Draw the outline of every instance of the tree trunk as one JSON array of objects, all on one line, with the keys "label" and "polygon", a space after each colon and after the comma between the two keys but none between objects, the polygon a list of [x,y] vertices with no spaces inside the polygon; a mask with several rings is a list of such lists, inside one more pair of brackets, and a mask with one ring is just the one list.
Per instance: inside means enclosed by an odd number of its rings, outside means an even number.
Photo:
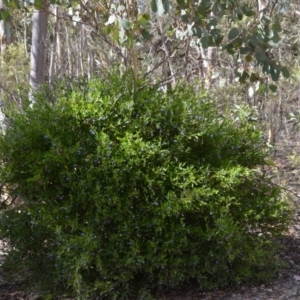
[{"label": "tree trunk", "polygon": [[166,40],[165,37],[161,20],[160,21],[160,17],[158,17],[157,20],[159,28],[159,32],[161,37],[163,52],[164,50],[165,57],[167,60],[167,78],[171,78],[171,82],[166,86],[167,90],[171,90],[171,89],[175,88],[176,84],[175,72],[173,66],[172,59],[170,53],[169,45],[168,45]]},{"label": "tree trunk", "polygon": [[45,82],[46,64],[46,42],[47,34],[48,12],[48,4],[45,0],[43,9],[37,10],[35,9],[33,13],[32,28],[32,39],[31,58],[30,65],[31,63],[30,74],[30,86],[31,92],[30,99],[33,103],[34,101],[32,94],[41,84]]},{"label": "tree trunk", "polygon": [[257,0],[257,4],[258,8],[259,18],[262,19],[262,18],[266,12],[269,4],[269,0]]},{"label": "tree trunk", "polygon": [[65,39],[67,55],[67,70],[66,68],[65,72],[70,75],[74,72],[73,71],[72,65],[73,67],[71,56],[71,51],[69,37],[67,22],[64,20],[65,35]]},{"label": "tree trunk", "polygon": [[61,49],[60,28],[60,21],[61,23],[60,16],[60,10],[59,6],[56,5],[53,10],[53,15],[55,15],[55,23],[53,35],[54,36],[51,55],[50,59],[49,74],[49,81],[50,85],[53,82],[54,78],[58,77],[61,72],[62,72],[61,57]]},{"label": "tree trunk", "polygon": [[[269,108],[268,115],[269,115],[268,122],[268,139],[267,143],[270,144],[270,145],[275,143],[274,126],[273,120],[274,116],[274,103],[273,99],[266,98],[268,99],[268,110]],[[260,21],[266,13],[270,1],[268,0],[257,0],[257,7],[259,15]]]},{"label": "tree trunk", "polygon": [[[8,45],[11,44],[12,40],[11,28],[11,24],[10,20],[6,21],[2,20],[0,22],[0,54],[3,55]],[[2,98],[1,100],[0,98],[0,130],[5,133],[6,131],[6,117],[4,111],[6,105]],[[0,0],[0,11],[5,8],[4,1]]]},{"label": "tree trunk", "polygon": [[[11,25],[10,21],[6,21],[2,20],[0,22],[0,50],[2,54],[4,53],[6,48],[12,41],[11,29]],[[4,1],[2,0],[0,0],[0,10],[5,9]]]}]

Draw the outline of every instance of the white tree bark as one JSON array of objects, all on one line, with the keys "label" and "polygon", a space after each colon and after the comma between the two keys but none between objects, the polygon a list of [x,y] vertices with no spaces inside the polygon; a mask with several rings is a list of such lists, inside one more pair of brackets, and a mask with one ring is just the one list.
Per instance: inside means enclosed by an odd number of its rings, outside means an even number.
[{"label": "white tree bark", "polygon": [[257,0],[258,10],[260,20],[261,18],[262,20],[262,18],[266,12],[270,1],[268,0]]},{"label": "white tree bark", "polygon": [[34,101],[32,94],[41,84],[45,82],[46,64],[46,40],[47,36],[48,10],[48,4],[45,0],[44,8],[40,10],[35,9],[33,13],[32,26],[32,37],[31,58],[30,65],[31,63],[30,72],[30,87],[31,91],[30,95],[30,99],[33,103]]},{"label": "white tree bark", "polygon": [[[2,54],[4,53],[6,48],[12,41],[11,29],[11,25],[10,21],[6,21],[2,20],[0,22],[0,50]],[[3,9],[5,9],[4,1],[2,0],[0,0],[0,10]]]},{"label": "white tree bark", "polygon": [[[25,11],[23,23],[24,25],[24,47],[26,55],[27,57],[28,55],[28,40],[27,35],[28,29],[27,27],[28,15],[27,11]],[[28,2],[24,1],[24,7],[27,8],[27,3]]]},{"label": "white tree bark", "polygon": [[64,21],[65,34],[65,38],[67,51],[67,63],[68,61],[67,65],[68,69],[66,72],[66,73],[69,72],[69,74],[72,74],[73,70],[72,68],[71,51],[70,47],[69,38],[68,27],[66,21]]},{"label": "white tree bark", "polygon": [[84,71],[83,56],[83,38],[82,33],[83,35],[82,29],[82,25],[83,24],[79,23],[76,25],[77,29],[77,44],[76,51],[77,49],[76,56],[76,75],[77,77],[82,76],[84,75]]},{"label": "white tree bark", "polygon": [[[271,145],[272,143],[273,145],[275,141],[274,128],[273,120],[274,110],[274,103],[273,99],[271,100],[269,100],[267,104],[269,108],[269,113],[268,111],[269,118],[269,122],[268,127],[269,125],[268,132],[268,139],[267,143]],[[259,15],[260,21],[266,13],[270,0],[257,0],[257,7]]]},{"label": "white tree bark", "polygon": [[[11,44],[12,40],[11,26],[11,22],[2,20],[0,22],[0,54],[2,54],[3,55],[8,45]],[[5,133],[6,131],[6,117],[4,111],[6,105],[2,98],[1,100],[0,98],[0,130]],[[0,10],[5,8],[4,1],[0,0]]]},{"label": "white tree bark", "polygon": [[88,41],[87,37],[85,35],[85,47],[87,54],[87,76],[89,81],[92,77],[92,66],[93,58],[91,49],[89,44]]},{"label": "white tree bark", "polygon": [[176,86],[176,82],[175,73],[173,66],[172,59],[170,56],[170,53],[168,45],[167,45],[163,30],[163,27],[160,19],[158,16],[157,20],[161,36],[163,50],[167,59],[168,71],[169,74],[168,74],[172,81],[170,86],[167,86],[167,90],[168,88],[172,88],[172,89]]},{"label": "white tree bark", "polygon": [[[200,44],[200,49],[202,64],[202,72],[203,78],[201,78],[205,80],[205,88],[208,89],[209,89],[212,83],[211,80],[212,72],[215,65],[216,49],[216,47],[208,47],[208,49],[206,51]],[[214,17],[214,13],[212,12],[211,12],[210,16]]]},{"label": "white tree bark", "polygon": [[61,71],[62,66],[61,65],[61,48],[60,27],[60,21],[61,23],[60,17],[60,13],[59,6],[55,6],[53,10],[53,14],[55,15],[55,23],[53,35],[54,36],[51,55],[50,59],[49,74],[49,83],[51,84],[54,78],[58,76]]},{"label": "white tree bark", "polygon": [[[5,24],[4,20],[1,20],[0,23],[0,50],[2,55],[5,51],[7,44],[6,32],[4,31],[6,31]],[[0,1],[0,10],[1,8],[1,0]]]}]

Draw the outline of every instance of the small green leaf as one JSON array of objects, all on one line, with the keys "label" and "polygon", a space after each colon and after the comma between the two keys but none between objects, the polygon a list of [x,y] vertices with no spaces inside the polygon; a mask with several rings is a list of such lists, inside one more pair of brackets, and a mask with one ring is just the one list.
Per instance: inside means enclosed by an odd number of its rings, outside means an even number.
[{"label": "small green leaf", "polygon": [[259,62],[262,62],[266,60],[267,58],[267,56],[266,56],[264,51],[260,49],[255,53],[256,60]]},{"label": "small green leaf", "polygon": [[273,30],[269,29],[267,29],[266,32],[266,36],[268,39],[272,39],[274,37],[274,33]]},{"label": "small green leaf", "polygon": [[147,26],[147,22],[149,22],[142,16],[141,15],[138,19],[138,22],[140,26],[145,27]]},{"label": "small green leaf", "polygon": [[125,19],[119,19],[119,22],[122,27],[127,30],[130,30],[131,28],[131,22],[129,20]]},{"label": "small green leaf", "polygon": [[234,55],[236,53],[234,47],[233,49],[233,45],[231,44],[226,47],[226,48],[229,54]]},{"label": "small green leaf", "polygon": [[240,48],[244,41],[242,38],[239,37],[235,39],[235,41],[234,39],[232,43],[234,47],[234,48],[238,49],[236,48]]},{"label": "small green leaf", "polygon": [[142,36],[145,40],[149,40],[151,37],[150,33],[146,29],[142,29],[140,33],[141,33]]},{"label": "small green leaf", "polygon": [[197,11],[197,13],[202,19],[207,17],[207,11],[206,7],[202,5],[202,3],[198,6]]},{"label": "small green leaf", "polygon": [[195,26],[194,25],[193,30],[194,36],[198,36],[196,37],[201,38],[202,34],[202,32],[200,28],[201,27]]},{"label": "small green leaf", "polygon": [[273,42],[275,43],[279,43],[280,41],[280,36],[279,35],[275,30],[274,35],[272,39]]},{"label": "small green leaf", "polygon": [[231,40],[235,39],[239,34],[239,32],[238,28],[232,28],[228,34],[228,39]]},{"label": "small green leaf", "polygon": [[108,35],[110,34],[112,30],[111,26],[105,26],[104,29],[104,33]]},{"label": "small green leaf", "polygon": [[255,47],[260,43],[262,39],[260,35],[256,32],[254,32],[250,40],[252,45]]},{"label": "small green leaf", "polygon": [[277,86],[272,84],[270,86],[269,84],[269,89],[274,93],[278,92],[277,91]]},{"label": "small green leaf", "polygon": [[189,23],[189,15],[185,14],[181,16],[181,19],[183,23]]},{"label": "small green leaf", "polygon": [[209,47],[208,42],[208,38],[206,37],[202,37],[200,40],[200,42],[203,48],[206,49]]},{"label": "small green leaf", "polygon": [[112,34],[113,40],[118,41],[119,41],[120,36],[119,35],[119,27],[117,22],[113,29],[113,36]]},{"label": "small green leaf", "polygon": [[265,14],[264,14],[261,20],[263,23],[270,23],[271,21],[271,20],[270,16],[269,16]]},{"label": "small green leaf", "polygon": [[34,0],[34,5],[35,9],[39,10],[43,9],[44,5],[44,1],[42,0]]},{"label": "small green leaf", "polygon": [[5,6],[15,9],[20,8],[20,4],[22,4],[17,0],[10,0],[8,5]]},{"label": "small green leaf", "polygon": [[279,47],[279,43],[275,43],[271,40],[267,42],[270,47],[274,48],[278,48]]},{"label": "small green leaf", "polygon": [[290,77],[290,73],[287,67],[282,67],[281,70],[282,73],[285,78],[289,78]]},{"label": "small green leaf", "polygon": [[179,7],[181,8],[185,8],[186,6],[186,4],[184,0],[178,0],[176,1]]},{"label": "small green leaf", "polygon": [[265,94],[266,94],[266,93],[268,90],[268,85],[267,85],[264,83],[260,84],[262,83],[256,82],[256,84],[255,88],[256,94],[261,94],[259,95]]},{"label": "small green leaf", "polygon": [[157,11],[157,1],[156,0],[152,0],[151,3],[151,7],[152,11],[156,13]]},{"label": "small green leaf", "polygon": [[218,23],[218,20],[215,18],[212,19],[207,23],[206,28],[209,30],[213,28],[217,28],[216,27]]},{"label": "small green leaf", "polygon": [[247,71],[243,71],[243,72],[240,77],[239,80],[240,83],[244,84],[249,77],[249,75]]},{"label": "small green leaf", "polygon": [[134,36],[131,34],[129,34],[127,38],[127,46],[128,48],[132,48],[132,47],[134,43]]},{"label": "small green leaf", "polygon": [[270,74],[271,68],[271,67],[268,61],[266,61],[263,66],[262,70],[264,75],[266,75]]},{"label": "small green leaf", "polygon": [[211,0],[201,0],[201,5],[202,5],[207,8],[211,5]]},{"label": "small green leaf", "polygon": [[247,54],[249,55],[245,56],[245,61],[249,63],[250,62],[252,61],[252,55],[251,54]]},{"label": "small green leaf", "polygon": [[220,30],[215,28],[215,30],[214,28],[211,32],[211,36],[212,42],[215,44],[213,45],[218,45],[216,46],[220,45],[223,39],[223,35],[221,34]]},{"label": "small green leaf", "polygon": [[141,15],[142,17],[148,21],[149,21],[151,17],[150,16],[148,13],[145,13]]},{"label": "small green leaf", "polygon": [[280,76],[280,68],[277,66],[271,66],[271,76],[273,81],[278,81]]},{"label": "small green leaf", "polygon": [[273,23],[272,28],[273,30],[277,32],[281,32],[282,30],[281,26],[278,20],[277,20]]},{"label": "small green leaf", "polygon": [[243,16],[244,16],[242,11],[240,10],[239,9],[236,13],[238,20],[240,20],[240,22],[243,18]]},{"label": "small green leaf", "polygon": [[164,12],[167,13],[168,13],[170,9],[170,5],[169,0],[161,0],[164,8]]},{"label": "small green leaf", "polygon": [[245,6],[242,8],[244,15],[247,15],[245,16],[250,17],[254,15],[255,14],[253,10]]},{"label": "small green leaf", "polygon": [[209,35],[208,38],[208,46],[210,47],[215,46],[215,42],[212,35]]},{"label": "small green leaf", "polygon": [[10,14],[8,10],[1,10],[0,12],[0,16],[1,20],[5,21],[3,22],[8,22],[10,19]]},{"label": "small green leaf", "polygon": [[252,52],[250,47],[241,47],[240,49],[240,53],[243,54],[250,54]]},{"label": "small green leaf", "polygon": [[259,80],[259,76],[257,74],[253,73],[251,73],[250,78],[250,82],[255,82]]}]

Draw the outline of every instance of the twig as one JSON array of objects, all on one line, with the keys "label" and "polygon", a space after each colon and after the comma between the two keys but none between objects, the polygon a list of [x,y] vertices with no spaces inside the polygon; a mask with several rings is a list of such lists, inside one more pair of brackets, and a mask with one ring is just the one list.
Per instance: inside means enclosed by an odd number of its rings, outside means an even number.
[{"label": "twig", "polygon": [[300,199],[300,195],[293,191],[280,185],[273,182],[271,184],[280,188],[286,191],[291,193],[295,196]]},{"label": "twig", "polygon": [[275,1],[270,12],[270,16],[272,16],[273,11],[276,5],[277,3],[278,5],[278,0],[275,0]]},{"label": "twig", "polygon": [[154,66],[153,68],[143,75],[143,77],[145,77],[152,73],[155,70],[168,60],[168,59],[173,58],[179,48],[180,45],[184,43],[181,41],[176,45],[175,46],[172,52],[172,53],[169,54],[169,56],[165,56],[164,59]]}]

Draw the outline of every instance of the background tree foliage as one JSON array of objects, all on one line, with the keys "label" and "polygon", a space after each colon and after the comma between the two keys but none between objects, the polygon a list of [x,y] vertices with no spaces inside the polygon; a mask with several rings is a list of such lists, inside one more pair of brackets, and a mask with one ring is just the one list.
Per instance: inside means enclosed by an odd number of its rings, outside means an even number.
[{"label": "background tree foliage", "polygon": [[[153,0],[148,3],[129,0],[120,2],[102,1],[98,4],[92,1],[80,2],[53,3],[50,7],[50,25],[53,29],[49,36],[52,49],[49,59],[48,72],[51,80],[56,74],[75,73],[91,77],[94,69],[109,67],[113,64],[120,64],[124,69],[131,68],[135,76],[152,76],[155,83],[167,81],[175,85],[184,73],[190,82],[196,79],[207,81],[207,86],[218,77],[220,66],[227,73],[225,77],[231,76],[230,83],[236,80],[244,84],[247,79],[252,83],[257,82],[255,89],[270,88],[274,93],[277,87],[272,83],[268,83],[269,78],[273,81],[278,81],[280,74],[285,78],[289,78],[289,72],[284,61],[278,57],[278,50],[283,46],[280,42],[283,35],[282,21],[292,3],[276,1],[223,1],[219,0],[189,1]],[[0,15],[5,22],[9,21],[9,11],[21,5],[12,1],[5,1],[7,9],[2,9]],[[42,12],[43,2],[37,0],[34,7]],[[26,11],[33,11],[28,4],[22,8]],[[63,64],[64,70],[59,71]],[[73,22],[67,22],[70,17]],[[62,57],[66,63],[62,64]],[[14,11],[10,13],[14,17]],[[75,45],[76,51],[72,51]]]}]

